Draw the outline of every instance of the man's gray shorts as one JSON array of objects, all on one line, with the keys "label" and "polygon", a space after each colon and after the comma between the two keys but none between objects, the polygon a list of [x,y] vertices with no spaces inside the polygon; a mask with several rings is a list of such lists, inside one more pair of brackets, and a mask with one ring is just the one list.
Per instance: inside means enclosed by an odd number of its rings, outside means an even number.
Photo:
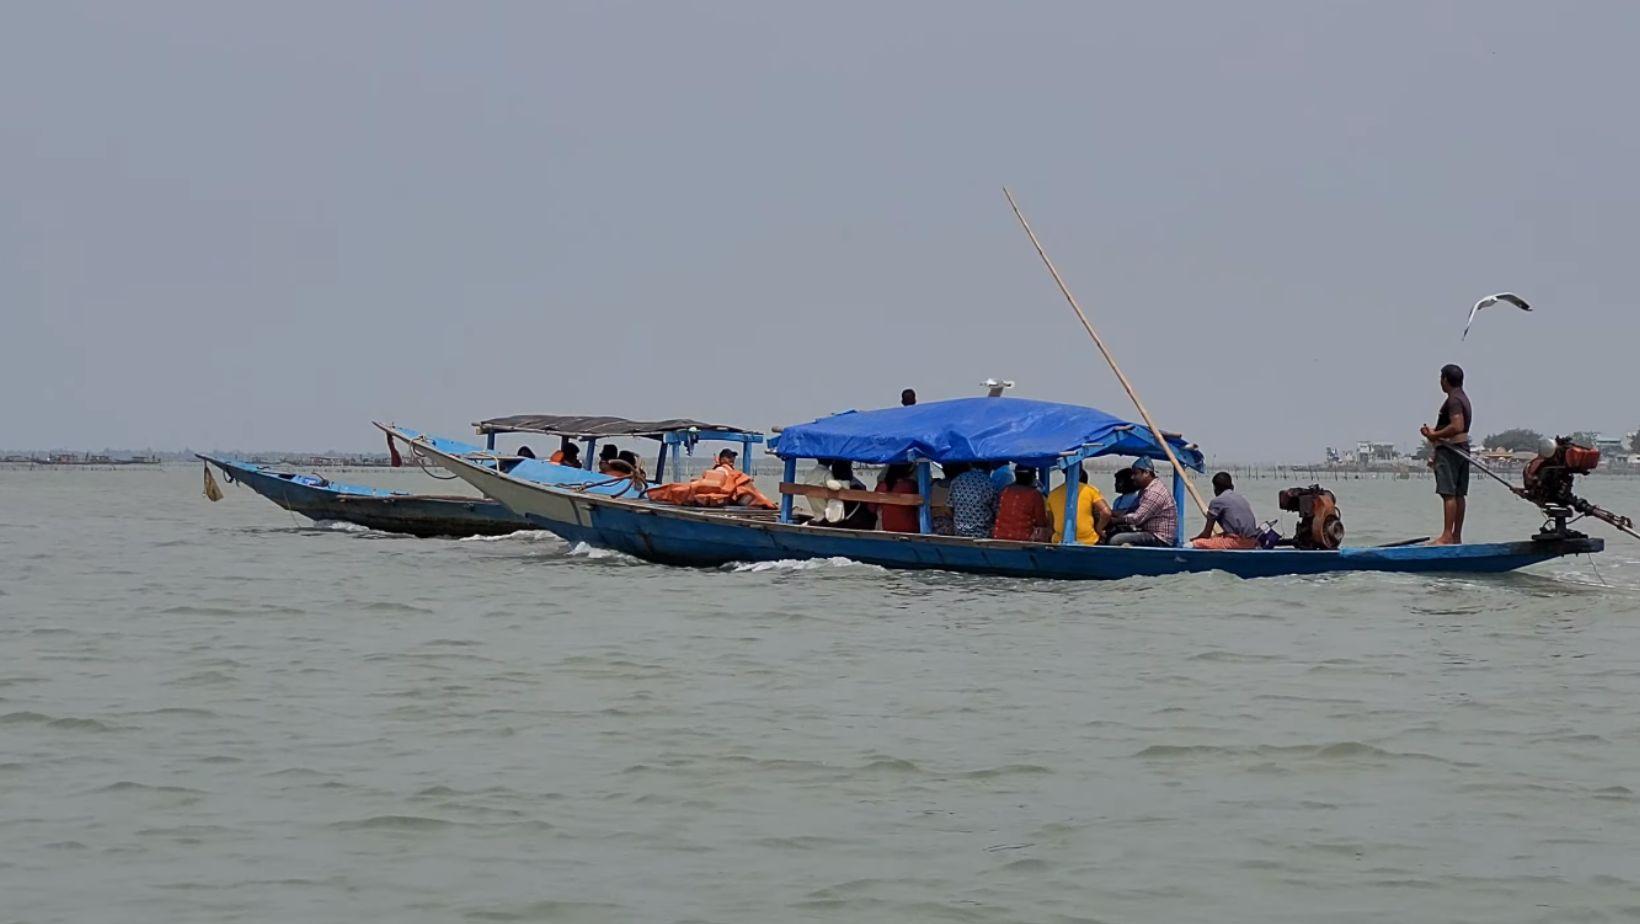
[{"label": "man's gray shorts", "polygon": [[1434,459],[1434,471],[1437,494],[1443,497],[1466,497],[1468,492],[1470,468],[1469,462],[1455,452],[1443,447],[1436,447]]}]

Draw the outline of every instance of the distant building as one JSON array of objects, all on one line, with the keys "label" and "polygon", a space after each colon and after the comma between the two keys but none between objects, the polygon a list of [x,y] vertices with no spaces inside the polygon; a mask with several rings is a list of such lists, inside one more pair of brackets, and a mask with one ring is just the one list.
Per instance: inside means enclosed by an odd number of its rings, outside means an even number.
[{"label": "distant building", "polygon": [[1508,468],[1517,465],[1523,465],[1537,456],[1536,452],[1520,450],[1513,451],[1502,448],[1492,448],[1479,453],[1477,457],[1484,463],[1501,468]]},{"label": "distant building", "polygon": [[1594,448],[1598,449],[1603,455],[1609,458],[1616,458],[1628,451],[1628,440],[1597,433],[1594,437]]},{"label": "distant building", "polygon": [[1368,465],[1397,462],[1401,457],[1393,443],[1368,441],[1360,441],[1357,445],[1355,459],[1356,463],[1363,466]]}]

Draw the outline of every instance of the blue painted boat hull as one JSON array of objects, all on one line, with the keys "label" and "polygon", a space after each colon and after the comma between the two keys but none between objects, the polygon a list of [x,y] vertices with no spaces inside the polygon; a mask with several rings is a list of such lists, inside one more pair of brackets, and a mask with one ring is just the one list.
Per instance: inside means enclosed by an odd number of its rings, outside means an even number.
[{"label": "blue painted boat hull", "polygon": [[197,456],[222,471],[229,480],[244,485],[283,508],[314,520],[347,522],[382,531],[424,537],[462,537],[478,535],[500,535],[536,528],[528,519],[487,498],[421,495],[328,481],[311,476],[281,472],[256,464],[202,455]]},{"label": "blue painted boat hull", "polygon": [[1602,551],[1605,543],[1597,538],[1476,544],[1443,547],[1411,546],[1313,551],[1290,549],[1235,551],[1051,545],[833,529],[780,523],[742,511],[700,510],[584,494],[505,475],[457,457],[429,451],[445,467],[538,526],[571,541],[617,550],[651,562],[710,567],[739,562],[841,558],[898,569],[928,569],[1034,578],[1101,580],[1218,571],[1246,578],[1362,571],[1425,573],[1498,573],[1568,555]]}]

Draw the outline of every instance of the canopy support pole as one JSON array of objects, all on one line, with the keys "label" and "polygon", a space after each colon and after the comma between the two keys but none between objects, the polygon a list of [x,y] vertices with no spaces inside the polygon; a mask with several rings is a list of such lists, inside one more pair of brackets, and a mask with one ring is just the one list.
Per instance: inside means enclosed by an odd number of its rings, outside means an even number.
[{"label": "canopy support pole", "polygon": [[1061,545],[1078,545],[1077,515],[1079,508],[1079,498],[1082,485],[1080,477],[1082,463],[1079,458],[1074,463],[1066,465],[1063,469],[1066,489],[1065,496],[1065,507],[1062,525],[1063,529]]},{"label": "canopy support pole", "polygon": [[[779,522],[787,524],[792,523],[793,495],[782,493],[780,501]],[[795,483],[797,479],[796,475],[797,461],[795,457],[784,459],[784,469],[783,480],[787,483]]]},{"label": "canopy support pole", "polygon": [[1015,214],[1056,283],[1125,390],[1174,469],[1177,477],[1184,479],[1184,485],[1204,517],[1207,512],[1207,506],[1198,493],[1162,431],[1156,424],[1129,381],[1120,369],[1111,353],[1051,261],[1008,190],[1005,186],[1003,190]]},{"label": "canopy support pole", "polygon": [[1186,530],[1186,525],[1184,513],[1184,487],[1190,484],[1176,470],[1173,476],[1172,492],[1175,509],[1176,528],[1172,543],[1176,548],[1185,546]]},{"label": "canopy support pole", "polygon": [[743,448],[742,459],[743,457],[742,469],[745,474],[749,476],[755,475],[752,451],[752,443],[750,439],[740,441]]},{"label": "canopy support pole", "polygon": [[[931,501],[932,489],[931,467],[929,460],[921,460],[916,463],[916,473],[918,490],[923,500],[918,508],[919,532],[924,535],[931,534],[933,530],[932,521],[932,505]],[[794,469],[788,471],[788,480],[794,480]]]},{"label": "canopy support pole", "polygon": [[664,475],[669,447],[669,443],[663,439],[657,457],[656,468],[654,479],[656,483],[664,483]]},{"label": "canopy support pole", "polygon": [[491,431],[486,434],[486,450],[493,452],[496,447],[496,438],[497,434],[493,431]]}]

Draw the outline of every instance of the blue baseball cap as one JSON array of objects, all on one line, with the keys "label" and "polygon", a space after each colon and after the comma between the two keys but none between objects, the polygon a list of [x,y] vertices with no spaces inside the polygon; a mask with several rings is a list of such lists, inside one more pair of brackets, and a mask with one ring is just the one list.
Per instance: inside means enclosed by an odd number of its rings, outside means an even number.
[{"label": "blue baseball cap", "polygon": [[1154,467],[1152,461],[1148,458],[1139,458],[1132,464],[1131,468],[1136,471],[1145,471],[1154,472]]}]

